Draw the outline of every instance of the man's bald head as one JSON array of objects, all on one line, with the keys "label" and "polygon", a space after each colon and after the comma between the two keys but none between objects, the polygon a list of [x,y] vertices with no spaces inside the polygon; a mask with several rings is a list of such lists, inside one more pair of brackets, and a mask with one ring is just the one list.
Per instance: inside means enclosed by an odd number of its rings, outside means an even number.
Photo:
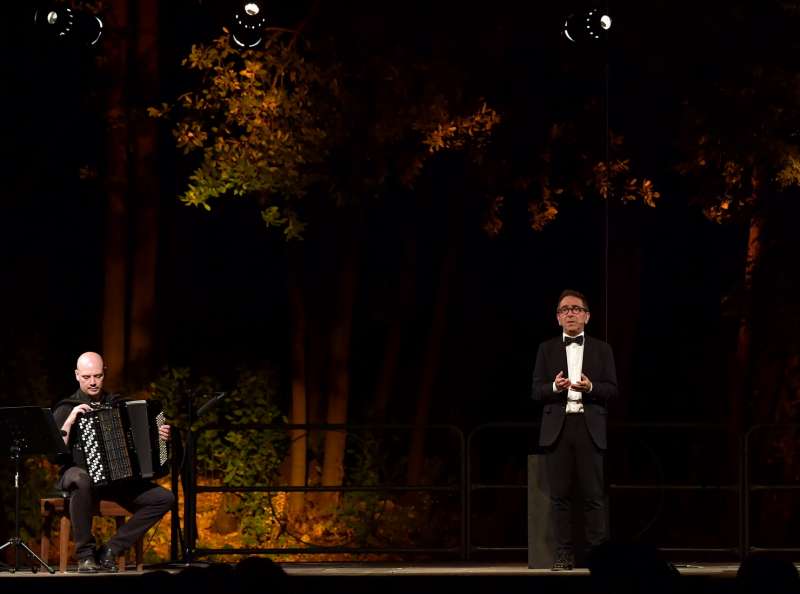
[{"label": "man's bald head", "polygon": [[99,400],[102,391],[104,376],[104,363],[102,357],[98,354],[94,352],[87,352],[80,355],[77,361],[76,366],[75,375],[80,387],[81,391],[88,395],[92,400]]}]

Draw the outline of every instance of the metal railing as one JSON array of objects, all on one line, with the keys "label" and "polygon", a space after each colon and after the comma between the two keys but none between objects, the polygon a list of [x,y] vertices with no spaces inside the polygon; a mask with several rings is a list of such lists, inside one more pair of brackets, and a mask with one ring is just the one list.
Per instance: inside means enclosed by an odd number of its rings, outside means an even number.
[{"label": "metal railing", "polygon": [[[409,492],[445,492],[457,494],[462,515],[466,504],[466,498],[463,488],[464,482],[465,449],[463,431],[452,425],[428,425],[422,428],[427,432],[442,431],[450,433],[456,446],[459,470],[457,480],[451,484],[421,484],[417,485],[399,484],[322,486],[308,484],[307,472],[304,485],[287,485],[283,484],[230,486],[197,485],[196,459],[194,455],[195,441],[199,434],[211,431],[225,430],[234,431],[251,430],[288,432],[299,431],[340,431],[349,434],[359,431],[419,431],[419,426],[407,424],[378,425],[374,424],[351,425],[346,424],[230,424],[226,425],[208,425],[199,430],[192,431],[187,439],[189,460],[188,489],[184,499],[184,518],[196,518],[196,500],[199,493],[286,493]],[[193,521],[185,522],[183,560],[190,563],[194,557],[206,555],[233,554],[327,554],[335,553],[356,554],[449,554],[463,557],[465,535],[463,522],[459,522],[459,545],[455,547],[378,547],[309,545],[298,547],[266,547],[206,548],[197,547],[197,534]]]},{"label": "metal railing", "polygon": [[800,553],[800,547],[761,547],[753,546],[751,532],[752,519],[751,514],[752,493],[770,491],[795,491],[800,490],[800,483],[773,483],[769,484],[759,483],[753,484],[751,480],[752,474],[751,444],[754,435],[767,430],[778,429],[800,431],[800,424],[760,424],[752,426],[744,435],[743,456],[743,470],[744,476],[743,487],[744,510],[742,520],[743,544],[743,554],[755,551],[767,551],[785,553]]},{"label": "metal railing", "polygon": [[[742,474],[741,449],[737,447],[738,459],[735,463],[735,480],[731,482],[714,481],[692,482],[666,482],[663,469],[663,463],[651,449],[652,456],[660,474],[659,482],[617,483],[609,483],[610,493],[628,491],[658,491],[663,495],[670,491],[681,492],[713,493],[721,496],[727,493],[733,493],[736,497],[737,514],[732,520],[739,525],[743,512],[744,498],[742,492]],[[616,435],[636,431],[643,431],[700,432],[706,436],[715,434],[720,436],[722,443],[739,442],[738,438],[730,438],[728,429],[721,425],[698,423],[630,423],[615,425],[610,428]],[[714,547],[701,545],[660,547],[661,550],[669,552],[698,553],[726,553],[741,558],[745,547],[741,528],[736,530],[737,538],[735,545]],[[640,531],[639,536],[655,524],[656,516],[650,524]],[[707,454],[707,459],[713,461],[713,457]],[[638,443],[645,444],[641,438]]]},{"label": "metal railing", "polygon": [[[713,432],[723,435],[728,443],[736,443],[735,480],[727,482],[714,481],[698,482],[665,482],[662,471],[659,481],[639,482],[613,482],[609,483],[609,493],[613,500],[614,494],[629,491],[685,492],[689,491],[710,493],[733,494],[736,498],[736,517],[729,518],[736,524],[737,543],[726,546],[662,546],[661,550],[671,552],[696,553],[721,553],[730,554],[742,559],[749,551],[762,550],[786,552],[800,552],[797,548],[753,547],[751,543],[750,522],[751,505],[750,492],[771,489],[777,490],[800,489],[800,485],[750,485],[750,475],[744,471],[749,467],[750,445],[750,434],[763,426],[753,427],[743,439],[731,436],[725,427],[718,425],[695,423],[630,423],[610,426],[611,436],[633,431],[694,431]],[[465,518],[467,537],[466,541],[467,557],[476,552],[525,551],[525,546],[474,546],[473,541],[471,517],[474,506],[472,493],[487,490],[525,490],[529,485],[520,483],[497,483],[473,482],[472,463],[474,441],[480,433],[495,430],[526,430],[538,433],[539,423],[487,423],[475,427],[467,436],[467,467],[466,472],[467,514]],[[800,428],[800,425],[781,425],[782,428]]]},{"label": "metal railing", "polygon": [[[444,492],[457,494],[459,504],[459,547],[356,547],[342,546],[266,547],[250,547],[215,549],[197,547],[197,535],[193,522],[184,522],[184,562],[197,556],[223,554],[316,554],[333,553],[356,554],[440,554],[457,555],[463,560],[468,560],[473,552],[525,551],[528,546],[477,546],[473,544],[472,517],[475,507],[474,494],[483,490],[512,491],[528,489],[528,484],[473,482],[474,445],[478,436],[489,431],[505,430],[538,432],[539,423],[487,423],[475,427],[465,439],[463,431],[454,425],[427,425],[425,431],[446,431],[452,434],[457,448],[458,479],[454,483],[434,485],[426,484],[415,485],[399,484],[330,486],[304,485],[270,485],[226,486],[197,485],[196,464],[189,464],[189,471],[185,481],[184,518],[196,518],[196,498],[199,493],[228,492],[250,493],[377,492]],[[741,559],[750,551],[769,551],[800,554],[800,548],[755,547],[752,542],[752,493],[760,491],[800,490],[800,484],[751,484],[752,447],[753,435],[766,429],[800,430],[800,424],[753,425],[742,438],[726,437],[735,442],[738,454],[735,466],[737,477],[735,482],[665,482],[662,474],[659,481],[610,483],[610,494],[632,491],[684,492],[688,491],[725,494],[735,493],[737,500],[737,517],[730,520],[738,524],[736,546],[707,547],[697,546],[661,547],[664,551],[692,553],[731,553]],[[189,459],[194,460],[194,441],[201,432],[223,429],[248,429],[290,432],[295,431],[417,431],[417,425],[397,425],[265,424],[210,426],[190,433],[187,445]],[[711,431],[726,435],[726,430],[722,426],[696,423],[630,423],[611,427],[611,436],[637,431]],[[176,534],[179,530],[177,513],[173,513],[172,551],[175,551]],[[173,490],[177,490],[177,478],[173,472]]]},{"label": "metal railing", "polygon": [[467,496],[464,519],[466,525],[465,560],[469,560],[473,552],[526,551],[528,546],[474,546],[472,538],[472,498],[473,492],[495,490],[527,490],[528,484],[512,483],[473,483],[473,463],[473,443],[479,435],[487,431],[503,429],[518,430],[523,430],[527,432],[538,431],[539,424],[526,422],[496,422],[483,424],[476,427],[468,434],[466,442],[466,469],[465,478],[466,482],[465,489]]}]

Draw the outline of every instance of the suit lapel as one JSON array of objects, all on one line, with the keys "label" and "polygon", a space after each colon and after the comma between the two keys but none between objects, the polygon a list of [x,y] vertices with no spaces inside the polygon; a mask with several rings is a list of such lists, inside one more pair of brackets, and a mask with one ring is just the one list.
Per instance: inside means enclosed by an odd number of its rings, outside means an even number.
[{"label": "suit lapel", "polygon": [[554,351],[556,355],[555,360],[560,367],[554,371],[553,378],[557,374],[559,370],[564,372],[563,373],[566,378],[569,372],[568,367],[568,363],[566,353],[566,348],[563,343],[563,339],[560,337],[554,341]]},{"label": "suit lapel", "polygon": [[592,339],[584,334],[585,338],[583,354],[583,373],[590,377],[594,377],[594,356],[595,352],[593,348]]}]

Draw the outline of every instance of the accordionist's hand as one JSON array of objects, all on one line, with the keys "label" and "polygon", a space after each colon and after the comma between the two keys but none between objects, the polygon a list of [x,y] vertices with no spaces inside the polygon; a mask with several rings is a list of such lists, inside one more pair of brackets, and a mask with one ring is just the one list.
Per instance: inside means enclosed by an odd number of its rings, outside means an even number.
[{"label": "accordionist's hand", "polygon": [[65,443],[68,443],[69,435],[78,415],[88,412],[92,410],[89,404],[79,404],[73,408],[61,428],[61,432]]},{"label": "accordionist's hand", "polygon": [[161,440],[167,441],[169,440],[170,432],[170,426],[166,424],[165,424],[159,427],[159,436]]},{"label": "accordionist's hand", "polygon": [[65,427],[67,424],[71,427],[76,420],[78,415],[86,413],[92,410],[91,406],[88,404],[79,404],[72,409],[69,416],[65,423]]}]

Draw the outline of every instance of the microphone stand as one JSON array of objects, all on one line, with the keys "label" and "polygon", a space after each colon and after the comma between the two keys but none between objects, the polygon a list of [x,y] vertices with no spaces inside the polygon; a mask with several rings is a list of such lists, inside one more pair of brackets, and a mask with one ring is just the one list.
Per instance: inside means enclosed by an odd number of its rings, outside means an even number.
[{"label": "microphone stand", "polygon": [[208,411],[226,396],[227,392],[217,392],[195,412],[193,404],[193,398],[189,398],[188,407],[189,424],[187,433],[185,457],[185,468],[182,474],[184,481],[184,533],[185,537],[183,555],[184,564],[189,565],[193,562],[196,546],[197,533],[196,522],[196,465],[195,446],[196,438],[194,428],[195,421]]}]

